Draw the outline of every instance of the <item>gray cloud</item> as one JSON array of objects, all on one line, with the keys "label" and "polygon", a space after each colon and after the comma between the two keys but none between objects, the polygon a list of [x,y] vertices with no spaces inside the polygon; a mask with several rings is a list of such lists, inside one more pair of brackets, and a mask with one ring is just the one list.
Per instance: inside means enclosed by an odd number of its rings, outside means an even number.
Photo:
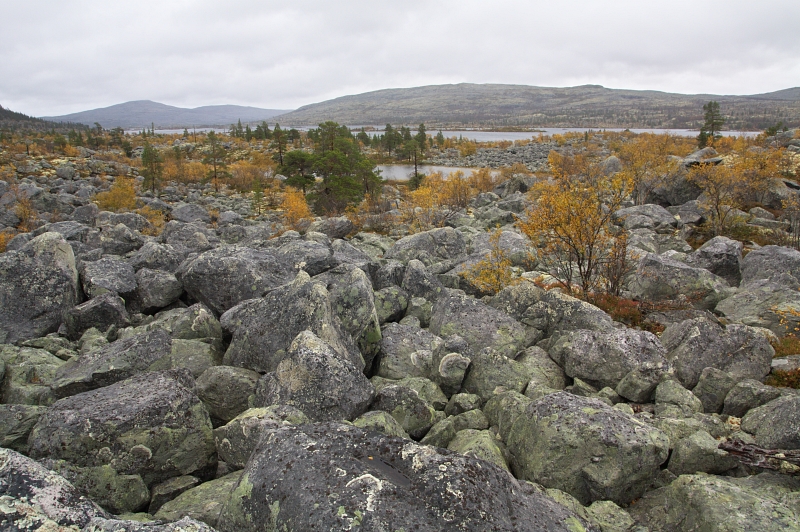
[{"label": "gray cloud", "polygon": [[216,1],[60,2],[29,0],[25,2],[3,2],[3,30],[0,34],[0,104],[36,116],[68,113],[138,99],[149,99],[179,106],[231,103],[272,108],[292,108],[338,96],[384,88],[462,82],[565,86],[592,83],[617,88],[649,89],[688,93],[750,94],[797,86],[800,79],[800,35],[795,26],[800,17],[800,3],[780,0],[744,1],[569,1],[552,2],[500,0],[483,2],[463,0],[383,2],[379,1]]}]

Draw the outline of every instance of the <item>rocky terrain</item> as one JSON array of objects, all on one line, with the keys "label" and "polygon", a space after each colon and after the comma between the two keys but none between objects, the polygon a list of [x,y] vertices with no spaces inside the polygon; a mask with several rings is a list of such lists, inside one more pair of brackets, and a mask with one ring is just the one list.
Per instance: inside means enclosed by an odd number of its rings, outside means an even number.
[{"label": "rocky terrain", "polygon": [[[709,150],[688,156],[675,176],[651,194],[650,204],[626,207],[614,217],[636,254],[635,272],[626,279],[625,294],[654,305],[649,320],[661,334],[620,324],[598,307],[541,284],[548,274],[529,252],[533,246],[512,224],[530,203],[525,194],[534,178],[518,176],[479,196],[447,226],[413,234],[399,223],[390,235],[356,231],[348,218],[318,218],[301,233],[283,228],[277,213],[253,218],[246,196],[213,194],[208,186],[168,186],[158,198],[146,193],[138,201],[170,216],[160,233],[140,214],[103,212],[90,199],[122,175],[136,175],[127,165],[97,160],[85,149],[80,157],[51,159],[15,155],[16,183],[0,182],[0,229],[21,223],[11,205],[24,196],[37,212],[35,227],[10,239],[0,261],[0,527],[5,530],[134,531],[352,530],[667,531],[800,530],[800,479],[789,457],[800,449],[800,396],[796,390],[763,384],[772,371],[800,366],[800,356],[773,359],[775,342],[800,323],[800,252],[788,247],[747,245],[719,236],[695,250],[686,242],[706,215],[698,199],[700,191],[685,179],[685,167],[715,155]],[[460,273],[490,250],[488,229],[495,227],[521,281],[484,298]],[[720,447],[728,444],[782,451],[757,467]],[[743,214],[749,226],[785,230],[788,225],[760,207]],[[766,207],[796,194],[797,183],[777,179],[764,198]]]}]

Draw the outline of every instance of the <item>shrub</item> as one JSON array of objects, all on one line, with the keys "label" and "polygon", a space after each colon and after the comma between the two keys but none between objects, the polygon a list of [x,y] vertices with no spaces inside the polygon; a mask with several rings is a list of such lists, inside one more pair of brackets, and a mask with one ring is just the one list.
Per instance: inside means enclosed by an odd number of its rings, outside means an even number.
[{"label": "shrub", "polygon": [[17,226],[17,229],[22,232],[31,232],[35,227],[35,223],[38,218],[38,214],[36,210],[32,205],[30,199],[24,198],[18,200],[14,210],[16,215],[20,221]]},{"label": "shrub", "polygon": [[166,222],[166,218],[163,212],[149,206],[145,206],[136,211],[141,215],[147,219],[150,224],[150,226],[142,230],[143,235],[157,236],[161,234],[164,228]]},{"label": "shrub", "polygon": [[299,222],[304,219],[308,219],[313,217],[306,201],[305,195],[300,191],[292,188],[288,188],[285,193],[280,207],[284,212],[284,218],[286,225],[294,229],[298,228]]},{"label": "shrub", "polygon": [[0,253],[5,252],[7,245],[10,241],[15,235],[14,231],[4,231],[0,233]]},{"label": "shrub", "polygon": [[493,295],[507,286],[519,281],[512,276],[511,261],[504,250],[500,247],[499,241],[503,231],[497,229],[490,237],[490,250],[486,257],[465,271],[459,274],[483,294]]},{"label": "shrub", "polygon": [[768,386],[795,388],[793,389],[800,389],[800,368],[787,371],[773,371],[764,381]]},{"label": "shrub", "polygon": [[106,210],[114,212],[130,211],[134,209],[136,205],[136,196],[135,183],[134,179],[120,176],[114,182],[108,191],[102,192],[95,195],[93,200],[101,210]]}]

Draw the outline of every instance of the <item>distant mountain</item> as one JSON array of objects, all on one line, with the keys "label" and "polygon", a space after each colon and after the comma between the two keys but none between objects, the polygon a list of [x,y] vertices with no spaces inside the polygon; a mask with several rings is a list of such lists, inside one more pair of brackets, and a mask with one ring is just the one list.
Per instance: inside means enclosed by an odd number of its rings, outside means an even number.
[{"label": "distant mountain", "polygon": [[703,121],[702,105],[712,100],[718,101],[726,121],[725,128],[743,130],[762,129],[782,121],[790,127],[800,126],[800,88],[791,88],[771,93],[745,96],[716,95],[708,94],[689,95],[652,91],[610,89],[595,85],[561,88],[492,84],[462,84],[389,89],[342,97],[302,107],[281,116],[281,123],[287,125],[315,125],[327,120],[349,125],[382,125],[386,123],[416,125],[423,122],[428,126],[560,127],[683,128],[699,128]]},{"label": "distant mountain", "polygon": [[46,121],[42,119],[31,117],[27,115],[4,108],[0,105],[0,129],[17,130],[35,130],[39,131],[48,130],[55,130],[60,132],[64,132],[73,129],[82,129],[86,127],[82,124]]},{"label": "distant mountain", "polygon": [[198,126],[227,126],[240,120],[244,123],[268,120],[287,112],[287,110],[264,109],[253,107],[230,105],[221,105],[205,106],[192,109],[171,106],[147,100],[128,102],[107,107],[60,116],[42,117],[47,120],[76,122],[91,125],[96,122],[107,128],[121,127],[126,128],[137,128],[150,127],[152,123],[158,128],[176,128]]}]

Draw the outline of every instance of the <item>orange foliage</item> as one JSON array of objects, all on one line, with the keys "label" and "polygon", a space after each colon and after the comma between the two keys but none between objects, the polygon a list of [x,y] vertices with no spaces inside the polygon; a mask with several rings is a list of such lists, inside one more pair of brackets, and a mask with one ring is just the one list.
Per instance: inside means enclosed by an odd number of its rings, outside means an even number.
[{"label": "orange foliage", "polygon": [[101,210],[108,210],[113,212],[130,211],[134,209],[136,205],[136,192],[134,179],[126,177],[120,176],[115,179],[109,190],[95,195],[93,200]]},{"label": "orange foliage", "polygon": [[503,231],[499,229],[494,231],[490,237],[490,251],[485,257],[470,268],[459,274],[482,293],[490,295],[494,295],[505,287],[520,281],[512,276],[511,262],[505,250],[500,247],[499,241]]},{"label": "orange foliage", "polygon": [[289,187],[286,191],[280,207],[284,212],[284,218],[286,225],[292,228],[297,228],[300,221],[304,219],[308,219],[313,216],[309,208],[304,194],[299,190]]}]

